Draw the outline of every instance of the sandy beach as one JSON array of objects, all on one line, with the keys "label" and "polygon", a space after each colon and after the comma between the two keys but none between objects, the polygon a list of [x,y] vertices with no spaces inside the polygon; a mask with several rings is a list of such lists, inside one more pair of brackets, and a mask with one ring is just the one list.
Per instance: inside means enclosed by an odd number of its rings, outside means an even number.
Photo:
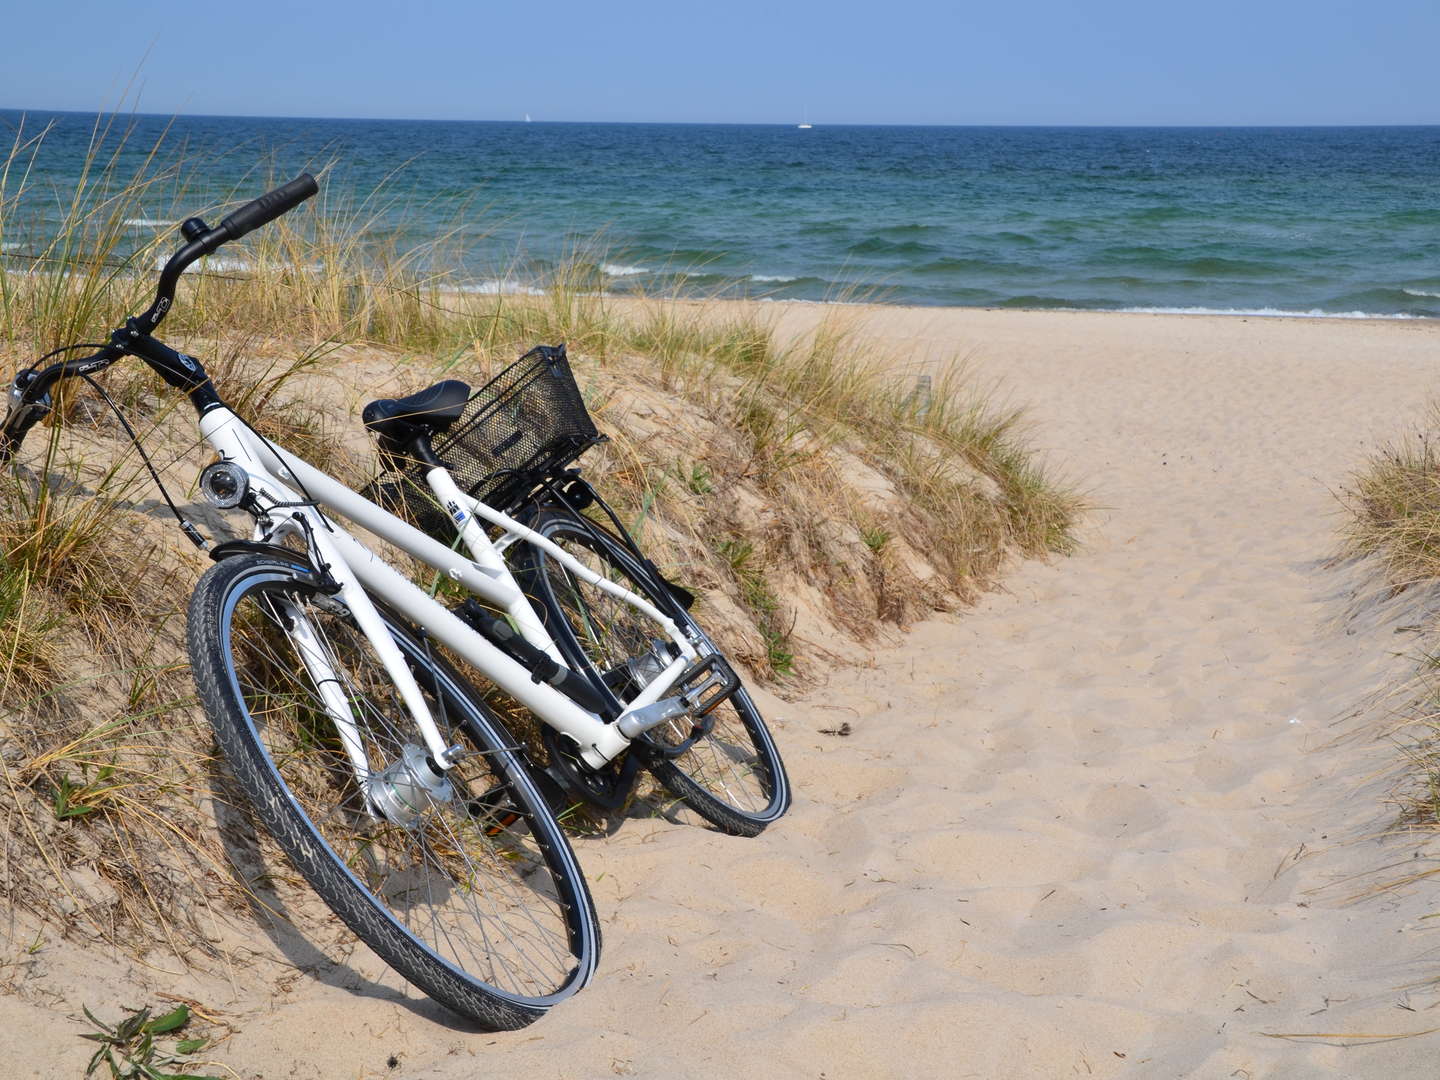
[{"label": "sandy beach", "polygon": [[[1431,866],[1421,840],[1374,839],[1391,822],[1378,773],[1396,752],[1371,738],[1386,708],[1373,699],[1404,679],[1417,596],[1387,599],[1364,568],[1332,565],[1340,485],[1371,449],[1402,432],[1436,390],[1440,325],[1425,321],[1239,318],[871,307],[857,313],[869,335],[913,354],[917,372],[961,358],[1005,399],[1027,407],[1037,445],[1096,503],[1074,557],[1019,565],[976,607],[924,623],[792,701],[763,695],[798,793],[792,814],[754,841],[639,817],[609,837],[577,842],[605,930],[600,976],[589,989],[528,1030],[499,1036],[469,1032],[349,943],[262,940],[228,978],[188,974],[172,980],[123,960],[50,949],[46,1000],[0,996],[8,1077],[78,1075],[89,1052],[67,1021],[98,976],[114,1001],[142,1002],[156,985],[203,1003],[236,1031],[216,1055],[241,1077],[808,1077],[1112,1077],[1279,1078],[1432,1076],[1440,1034],[1388,1039],[1440,1027],[1435,944],[1421,920],[1439,907],[1428,884],[1365,896],[1393,865]],[[798,329],[822,309],[794,304],[781,317]]]}]

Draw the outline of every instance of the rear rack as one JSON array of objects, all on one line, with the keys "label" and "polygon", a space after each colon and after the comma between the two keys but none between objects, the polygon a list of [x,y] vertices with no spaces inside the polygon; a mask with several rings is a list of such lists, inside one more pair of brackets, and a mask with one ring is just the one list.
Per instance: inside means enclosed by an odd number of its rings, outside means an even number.
[{"label": "rear rack", "polygon": [[[461,489],[487,505],[503,511],[514,509],[538,486],[557,475],[589,448],[607,439],[595,428],[569,364],[564,343],[556,347],[538,346],[499,373],[470,397],[458,422],[433,448]],[[436,501],[424,478],[425,466],[413,464],[384,471],[361,491],[367,498],[408,519],[422,530],[437,536],[453,535],[454,526],[448,513]]]}]

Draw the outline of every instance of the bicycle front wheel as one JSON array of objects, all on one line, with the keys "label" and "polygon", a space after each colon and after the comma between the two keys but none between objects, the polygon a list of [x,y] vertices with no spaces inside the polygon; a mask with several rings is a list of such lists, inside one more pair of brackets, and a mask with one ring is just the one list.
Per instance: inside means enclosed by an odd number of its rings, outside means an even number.
[{"label": "bicycle front wheel", "polygon": [[[594,910],[578,864],[554,816],[529,775],[518,746],[469,686],[401,618],[381,606],[381,615],[422,690],[445,739],[465,752],[436,789],[420,796],[400,778],[404,805],[377,799],[374,775],[398,762],[424,762],[423,740],[383,664],[343,603],[318,591],[307,568],[265,555],[227,558],[205,573],[191,601],[186,632],[198,692],[231,769],[262,821],[306,880],[351,930],[395,970],[440,1003],[492,1030],[521,1028],[584,985],[595,970],[600,941]],[[369,765],[371,780],[356,773],[357,748]],[[349,733],[336,726],[335,713],[349,714]]]},{"label": "bicycle front wheel", "polygon": [[[711,714],[715,722],[709,733],[677,758],[642,750],[645,765],[665,788],[717,828],[735,835],[754,836],[787,811],[791,792],[779,751],[754,701],[742,686]],[[623,699],[637,693],[659,659],[670,660],[659,626],[634,607],[580,579],[541,548],[524,545],[521,573],[527,588],[552,615],[551,631],[568,663]],[[689,615],[619,539],[591,522],[562,511],[541,511],[527,524],[596,574],[641,596],[671,617],[703,655],[719,651]],[[652,740],[678,747],[691,733],[690,721],[665,723],[648,734]]]}]

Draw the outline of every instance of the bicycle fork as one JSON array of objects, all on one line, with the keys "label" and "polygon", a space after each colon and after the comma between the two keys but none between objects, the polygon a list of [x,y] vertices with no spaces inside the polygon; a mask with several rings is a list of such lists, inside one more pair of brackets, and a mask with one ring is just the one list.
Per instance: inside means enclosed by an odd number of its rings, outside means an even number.
[{"label": "bicycle fork", "polygon": [[[340,588],[336,594],[320,601],[344,607],[377,653],[424,745],[405,741],[398,758],[387,763],[372,763],[366,753],[353,710],[358,707],[347,692],[347,674],[336,667],[334,655],[301,604],[289,600],[280,602],[287,625],[287,632],[349,759],[367,807],[376,817],[402,826],[411,822],[431,803],[451,801],[455,791],[444,774],[459,758],[460,746],[447,746],[411,670],[368,595],[320,531],[306,530],[313,554]],[[405,731],[411,725],[397,717],[385,717],[383,721]]]}]

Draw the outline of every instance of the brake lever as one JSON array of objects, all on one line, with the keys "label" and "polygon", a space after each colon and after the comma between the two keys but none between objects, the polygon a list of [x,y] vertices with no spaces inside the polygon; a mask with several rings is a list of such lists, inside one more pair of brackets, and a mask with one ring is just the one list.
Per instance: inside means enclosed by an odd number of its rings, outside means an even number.
[{"label": "brake lever", "polygon": [[6,415],[0,423],[0,462],[8,460],[21,443],[28,430],[50,413],[53,403],[49,392],[32,401],[26,401],[25,395],[36,375],[35,368],[27,368],[17,373],[9,388]]}]

